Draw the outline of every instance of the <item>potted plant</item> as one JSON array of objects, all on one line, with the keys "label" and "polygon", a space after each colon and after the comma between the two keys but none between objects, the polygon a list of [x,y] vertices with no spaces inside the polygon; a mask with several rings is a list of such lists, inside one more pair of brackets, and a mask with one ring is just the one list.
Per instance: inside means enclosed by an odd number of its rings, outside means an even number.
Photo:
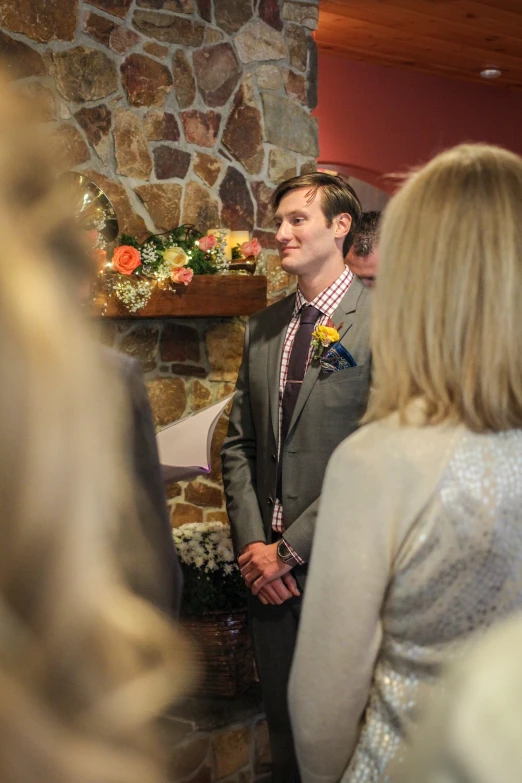
[{"label": "potted plant", "polygon": [[182,601],[182,623],[199,643],[205,666],[205,676],[200,689],[200,695],[233,697],[245,690],[254,680],[253,652],[247,617],[247,592],[240,574],[233,551],[229,526],[219,522],[186,524],[174,529],[173,534],[184,577],[184,587]]}]

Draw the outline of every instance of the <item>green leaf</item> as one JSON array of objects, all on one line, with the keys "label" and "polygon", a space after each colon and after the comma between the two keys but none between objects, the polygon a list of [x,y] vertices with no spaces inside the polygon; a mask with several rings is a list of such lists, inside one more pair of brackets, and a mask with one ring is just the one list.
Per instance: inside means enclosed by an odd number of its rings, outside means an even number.
[{"label": "green leaf", "polygon": [[126,234],[122,234],[118,240],[118,245],[128,245],[133,247],[139,250],[140,246],[136,238]]}]

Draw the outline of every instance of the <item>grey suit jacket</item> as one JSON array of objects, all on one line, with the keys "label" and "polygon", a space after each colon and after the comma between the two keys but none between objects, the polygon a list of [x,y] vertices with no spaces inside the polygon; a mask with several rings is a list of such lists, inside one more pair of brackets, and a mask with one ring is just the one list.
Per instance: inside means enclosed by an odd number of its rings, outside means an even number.
[{"label": "grey suit jacket", "polygon": [[147,392],[139,362],[112,349],[104,349],[109,367],[117,373],[128,394],[130,406],[130,425],[129,440],[137,509],[137,530],[129,531],[130,520],[125,520],[120,527],[118,539],[118,554],[126,577],[136,593],[150,601],[168,614],[176,617],[179,613],[182,589],[181,569],[173,541],[156,443],[155,430]]},{"label": "grey suit jacket", "polygon": [[[332,318],[335,325],[344,322],[340,334],[341,341],[354,358],[358,366],[329,374],[321,372],[318,362],[312,362],[305,376],[282,453],[282,501],[284,510],[285,538],[304,560],[308,561],[311,550],[319,498],[327,462],[337,445],[357,428],[366,408],[369,389],[371,359],[369,341],[371,291],[355,278]],[[236,552],[254,540],[271,541],[271,525],[277,478],[277,444],[279,424],[279,384],[282,347],[295,302],[295,293],[254,316],[247,323],[243,360],[239,373],[228,433],[222,452],[224,485]],[[298,566],[293,572],[302,585],[307,566]]]}]

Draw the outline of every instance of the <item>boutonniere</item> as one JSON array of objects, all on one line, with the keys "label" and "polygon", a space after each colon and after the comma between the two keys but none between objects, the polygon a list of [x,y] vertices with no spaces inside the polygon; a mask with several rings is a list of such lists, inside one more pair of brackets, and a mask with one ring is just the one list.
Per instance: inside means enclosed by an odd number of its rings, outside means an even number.
[{"label": "boutonniere", "polygon": [[330,318],[326,325],[319,325],[312,334],[311,344],[314,350],[312,359],[320,360],[325,350],[340,339],[339,331],[342,327],[342,323],[336,328]]}]

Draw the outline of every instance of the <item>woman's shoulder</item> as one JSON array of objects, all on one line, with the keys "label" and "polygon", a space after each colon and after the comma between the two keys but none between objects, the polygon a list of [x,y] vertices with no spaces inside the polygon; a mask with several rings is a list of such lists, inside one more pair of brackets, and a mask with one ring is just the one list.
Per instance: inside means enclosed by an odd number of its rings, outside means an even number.
[{"label": "woman's shoulder", "polygon": [[417,459],[422,456],[431,454],[435,456],[440,449],[446,451],[449,443],[454,445],[466,434],[466,429],[460,424],[445,423],[434,425],[401,422],[398,414],[395,413],[380,420],[364,425],[344,441],[338,448],[339,456],[357,454],[362,456],[366,453],[374,453],[376,457],[380,454],[384,461],[392,455],[395,459],[402,457],[406,460],[410,458]]},{"label": "woman's shoulder", "polygon": [[363,426],[340,445],[331,457],[331,473],[352,477],[350,483],[363,487],[368,491],[387,495],[389,500],[407,495],[424,498],[433,492],[459,444],[465,436],[467,430],[461,425],[446,424],[434,425],[402,424],[397,413],[383,419]]},{"label": "woman's shoulder", "polygon": [[323,527],[325,517],[331,518],[328,534],[340,537],[354,535],[351,525],[336,525],[336,517],[340,503],[349,510],[349,517],[360,520],[369,535],[379,534],[390,546],[389,561],[393,560],[398,546],[413,523],[435,495],[454,452],[465,433],[464,427],[449,425],[425,426],[401,424],[396,415],[363,426],[340,445],[330,459],[323,489]]}]

